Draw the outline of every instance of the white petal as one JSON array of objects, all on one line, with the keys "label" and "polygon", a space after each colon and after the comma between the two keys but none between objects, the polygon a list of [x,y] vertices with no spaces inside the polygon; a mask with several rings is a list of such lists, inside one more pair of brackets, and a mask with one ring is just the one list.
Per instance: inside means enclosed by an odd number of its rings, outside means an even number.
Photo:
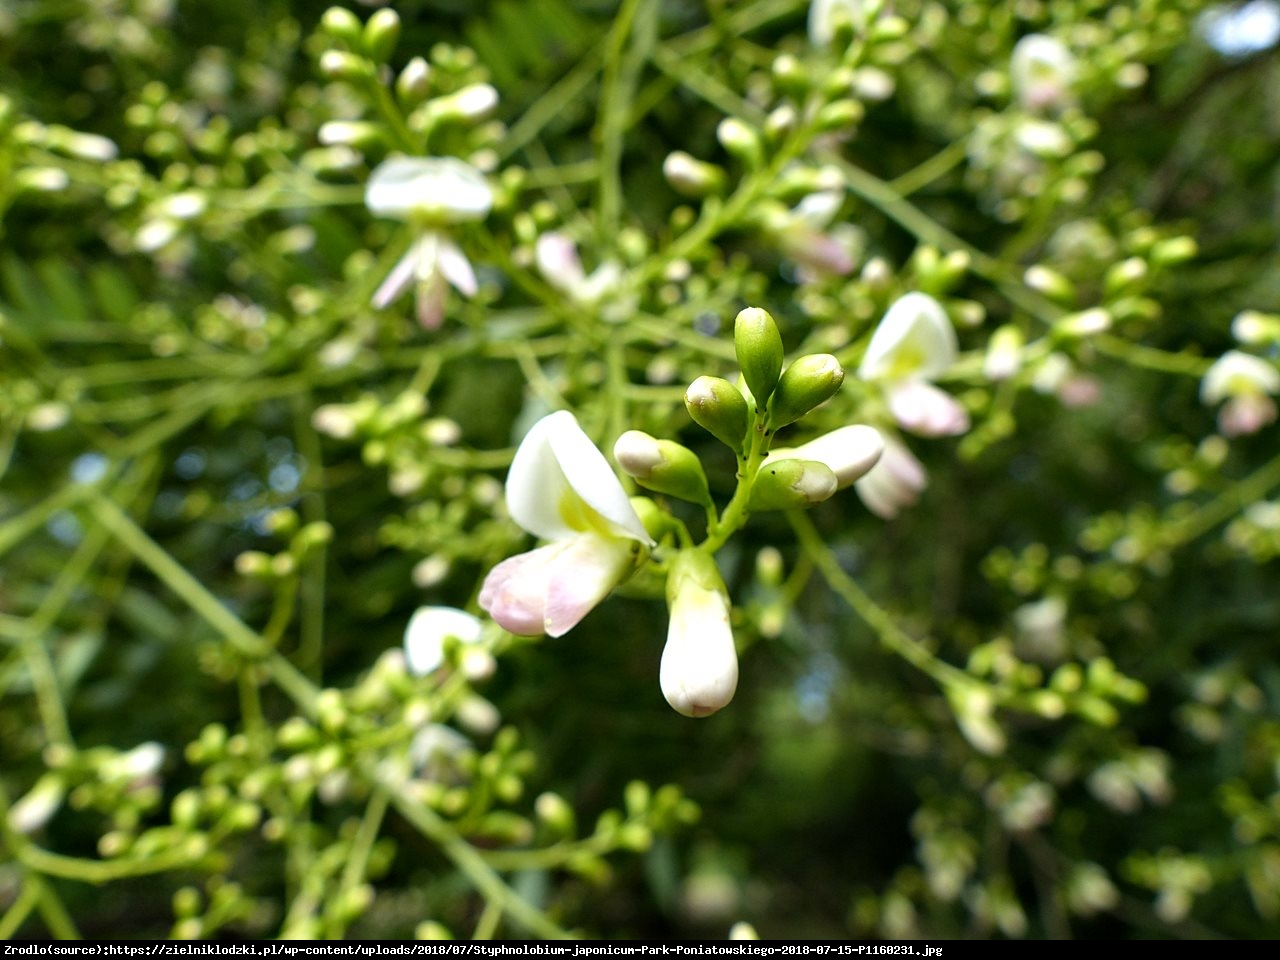
[{"label": "white petal", "polygon": [[900,298],[891,305],[875,331],[859,368],[859,376],[866,380],[880,379],[891,380],[909,377],[930,378],[946,370],[956,360],[957,344],[954,328],[942,307],[933,297],[913,291]]},{"label": "white petal", "polygon": [[440,272],[454,288],[466,296],[475,296],[478,286],[475,274],[470,262],[461,249],[449,239],[440,236],[437,257],[437,265]]},{"label": "white petal", "polygon": [[464,643],[473,643],[481,637],[482,622],[473,615],[451,607],[425,606],[415,611],[406,628],[404,639],[404,648],[409,670],[419,676],[430,673],[442,664],[445,638],[451,636]]},{"label": "white petal", "polygon": [[416,278],[420,253],[419,245],[416,241],[390,271],[373,295],[371,302],[375,308],[383,309],[403,294],[408,287]]},{"label": "white petal", "polygon": [[1255,394],[1274,394],[1280,391],[1280,374],[1274,365],[1263,359],[1241,351],[1231,350],[1218,359],[1205,374],[1201,384],[1201,401],[1207,404],[1215,404],[1228,397]]},{"label": "white petal", "polygon": [[884,451],[878,463],[864,476],[854,483],[856,492],[870,511],[883,519],[892,519],[902,509],[915,503],[919,493],[927,486],[927,475],[923,466],[905,446],[893,438],[886,438]]},{"label": "white petal", "polygon": [[574,242],[565,234],[553,231],[542,234],[538,238],[535,247],[535,261],[539,271],[547,282],[563,292],[573,293],[581,287],[585,279],[584,271]]},{"label": "white petal", "polygon": [[379,165],[371,174],[366,188],[365,201],[369,210],[376,215],[403,220],[417,214],[448,222],[484,219],[494,202],[492,192],[483,174],[465,162],[452,157],[394,157]]},{"label": "white petal", "polygon": [[506,494],[509,513],[524,529],[541,538],[557,540],[588,532],[652,542],[605,458],[584,433],[571,413],[561,410],[541,419],[532,427],[518,448],[507,477]]},{"label": "white petal", "polygon": [[968,413],[960,403],[944,391],[922,380],[910,380],[891,385],[888,391],[888,401],[891,412],[903,428],[920,436],[935,437],[961,435],[969,430],[970,422]]},{"label": "white petal", "polygon": [[[730,624],[730,605],[722,584],[712,568],[687,576],[679,565],[671,574],[672,581],[678,581],[668,590],[670,603],[670,626],[660,665],[660,686],[669,704],[683,716],[702,717],[715,712],[730,702],[736,691],[738,676],[737,656]],[[712,564],[708,557],[704,564]]]},{"label": "white petal", "polygon": [[849,425],[830,432],[804,444],[792,451],[790,455],[799,459],[815,460],[826,464],[835,473],[840,489],[847,487],[871,470],[879,460],[885,448],[885,441],[878,431],[867,425]]}]

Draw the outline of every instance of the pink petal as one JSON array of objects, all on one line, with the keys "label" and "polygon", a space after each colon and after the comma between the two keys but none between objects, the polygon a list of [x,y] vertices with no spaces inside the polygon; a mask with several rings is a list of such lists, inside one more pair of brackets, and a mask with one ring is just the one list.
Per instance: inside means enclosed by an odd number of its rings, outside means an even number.
[{"label": "pink petal", "polygon": [[970,425],[969,415],[963,406],[947,393],[922,380],[909,380],[892,386],[888,391],[888,401],[891,412],[903,428],[919,435],[931,437],[960,435],[966,432]]},{"label": "pink petal", "polygon": [[479,605],[505,629],[516,635],[536,635],[545,632],[546,603],[552,572],[551,558],[561,549],[562,544],[552,544],[504,560],[488,574],[479,596]]}]

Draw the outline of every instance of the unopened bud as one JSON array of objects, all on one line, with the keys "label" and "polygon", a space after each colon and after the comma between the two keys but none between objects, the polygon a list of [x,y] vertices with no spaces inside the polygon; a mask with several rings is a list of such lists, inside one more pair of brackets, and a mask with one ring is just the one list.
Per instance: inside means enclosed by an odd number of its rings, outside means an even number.
[{"label": "unopened bud", "polygon": [[1178,236],[1159,241],[1153,245],[1150,255],[1151,262],[1156,265],[1167,266],[1185,262],[1194,258],[1198,252],[1198,245],[1192,237],[1186,236]]},{"label": "unopened bud", "polygon": [[720,192],[726,184],[726,176],[724,170],[717,166],[700,160],[683,151],[674,151],[668,155],[663,164],[663,173],[668,183],[679,193],[690,198],[697,198]]},{"label": "unopened bud", "polygon": [[374,75],[374,65],[366,58],[346,51],[328,50],[321,57],[319,63],[320,72],[328,79],[355,82],[368,79]]},{"label": "unopened bud", "polygon": [[1104,281],[1104,288],[1108,296],[1114,296],[1121,293],[1130,292],[1145,280],[1148,272],[1148,266],[1145,260],[1139,257],[1132,257],[1113,265],[1107,272]]},{"label": "unopened bud", "polygon": [[649,489],[695,503],[706,503],[709,498],[708,483],[701,463],[693,452],[673,441],[657,439],[643,432],[632,430],[622,434],[615,443],[614,456],[621,469]]},{"label": "unopened bud", "polygon": [[1112,324],[1112,314],[1104,308],[1094,308],[1065,316],[1059,319],[1055,324],[1055,333],[1073,338],[1087,337],[1107,331]]},{"label": "unopened bud", "polygon": [[321,18],[320,24],[322,29],[331,36],[345,41],[353,45],[359,41],[362,28],[359,19],[350,11],[345,8],[336,6],[328,9]]},{"label": "unopened bud", "polygon": [[763,409],[778,383],[783,361],[783,347],[779,330],[771,315],[763,309],[752,307],[740,311],[735,320],[734,338],[736,355],[744,378],[759,408]]},{"label": "unopened bud", "polygon": [[343,145],[341,146],[366,147],[375,144],[381,138],[381,130],[376,124],[362,121],[329,121],[321,126],[317,135],[321,144],[328,146]]},{"label": "unopened bud", "polygon": [[412,58],[400,73],[396,82],[396,93],[402,105],[406,107],[417,106],[430,92],[430,68],[425,59],[419,56]]},{"label": "unopened bud", "polygon": [[1069,279],[1057,271],[1044,265],[1037,264],[1028,268],[1024,273],[1024,282],[1031,288],[1057,302],[1070,304],[1076,301],[1076,289]]},{"label": "unopened bud", "polygon": [[401,26],[399,16],[393,9],[385,7],[375,12],[366,23],[363,33],[363,44],[365,51],[374,62],[380,64],[387,62],[395,48],[399,38]]},{"label": "unopened bud", "polygon": [[750,509],[754,511],[806,507],[829,499],[838,489],[837,475],[825,464],[817,461],[793,459],[771,459],[763,463],[751,492]]},{"label": "unopened bud", "polygon": [[702,376],[692,383],[685,394],[686,407],[692,419],[735,452],[741,452],[749,427],[750,412],[746,401],[739,390],[729,381],[716,377]]},{"label": "unopened bud", "polygon": [[844,378],[844,371],[837,359],[830,354],[816,354],[801,357],[787,367],[781,376],[769,405],[770,424],[775,429],[794,422],[833,396],[839,390]]},{"label": "unopened bud", "polygon": [[763,160],[763,151],[759,135],[753,128],[738,118],[730,117],[722,121],[717,128],[717,138],[726,151],[740,160],[747,167],[751,169],[759,168]]},{"label": "unopened bud", "polygon": [[818,437],[790,451],[775,450],[773,455],[780,459],[790,458],[817,461],[827,466],[835,475],[838,489],[846,488],[869,472],[879,461],[885,447],[884,439],[877,430],[869,426],[860,424],[844,426]]},{"label": "unopened bud", "polygon": [[835,101],[825,106],[818,112],[815,125],[819,130],[828,131],[847,130],[857,125],[865,117],[865,109],[859,101],[849,99]]},{"label": "unopened bud", "polygon": [[1021,366],[1023,348],[1025,341],[1024,335],[1018,327],[1011,325],[1004,325],[994,331],[988,343],[987,353],[984,362],[984,373],[987,378],[996,382],[1008,379],[1018,372]]}]

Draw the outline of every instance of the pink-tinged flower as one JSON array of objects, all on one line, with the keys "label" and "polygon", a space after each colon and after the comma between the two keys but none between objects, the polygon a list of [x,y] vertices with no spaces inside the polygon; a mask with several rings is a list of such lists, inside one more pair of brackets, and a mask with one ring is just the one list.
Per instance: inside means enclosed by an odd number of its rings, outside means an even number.
[{"label": "pink-tinged flower", "polygon": [[604,261],[589,276],[585,273],[576,245],[567,235],[553,231],[539,235],[535,247],[535,263],[546,281],[578,303],[590,305],[598,302],[617,287],[622,276],[621,266],[613,261]]},{"label": "pink-tinged flower", "polygon": [[506,499],[511,517],[527,531],[551,543],[503,561],[490,572],[482,588],[478,602],[502,627],[515,634],[530,635],[544,633],[557,638],[567,632],[637,568],[653,543],[607,461],[582,430],[571,413],[563,410],[540,419],[526,435],[515,455],[507,478]]},{"label": "pink-tinged flower", "polygon": [[831,224],[844,200],[843,189],[819,190],[806,196],[794,207],[787,211],[780,207],[766,219],[769,232],[785,256],[796,264],[801,280],[805,282],[831,276],[846,276],[853,271],[864,245],[863,235],[851,224]]},{"label": "pink-tinged flower", "polygon": [[396,157],[382,163],[370,176],[364,200],[373,214],[409,222],[422,232],[376,290],[371,301],[376,308],[385,308],[412,286],[417,288],[417,315],[422,326],[435,330],[441,321],[449,285],[468,297],[477,293],[477,281],[470,261],[448,233],[448,228],[461,222],[484,219],[492,206],[493,194],[482,173],[457,158]]},{"label": "pink-tinged flower", "polygon": [[933,297],[914,291],[905,295],[892,304],[873,334],[859,369],[860,378],[882,384],[893,416],[904,429],[922,436],[945,436],[962,434],[969,429],[969,414],[955,399],[928,382],[954,364],[957,352],[955,332],[942,306]]},{"label": "pink-tinged flower", "polygon": [[1270,395],[1280,393],[1280,373],[1274,365],[1258,357],[1239,351],[1232,350],[1227,352],[1212,365],[1202,379],[1200,393],[1202,402],[1209,405],[1225,402],[1220,410],[1218,419],[1220,431],[1226,436],[1237,436],[1253,433],[1277,419],[1277,408]]},{"label": "pink-tinged flower", "polygon": [[877,463],[860,479],[854,483],[856,492],[870,511],[883,519],[892,519],[903,509],[914,504],[927,485],[927,474],[924,467],[904,445],[895,439],[886,437],[883,451]]},{"label": "pink-tinged flower", "polygon": [[736,691],[738,672],[736,650],[730,624],[730,604],[727,591],[711,557],[697,550],[685,550],[678,555],[668,576],[667,594],[670,617],[669,631],[660,666],[660,685],[667,702],[678,712],[687,717],[707,717],[728,704]]}]

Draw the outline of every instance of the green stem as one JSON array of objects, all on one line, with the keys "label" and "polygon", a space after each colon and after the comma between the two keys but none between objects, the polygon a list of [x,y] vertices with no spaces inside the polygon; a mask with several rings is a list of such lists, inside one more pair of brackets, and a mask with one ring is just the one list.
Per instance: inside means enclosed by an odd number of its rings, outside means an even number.
[{"label": "green stem", "polygon": [[840,566],[837,558],[824,541],[808,515],[801,510],[787,511],[787,517],[804,552],[819,570],[833,591],[845,601],[879,637],[883,645],[929,676],[942,687],[957,685],[971,685],[975,682],[968,674],[940,660],[920,641],[910,636],[898,626],[887,612],[872,600]]},{"label": "green stem", "polygon": [[750,496],[758,473],[767,455],[771,436],[767,430],[767,412],[757,410],[750,435],[746,454],[738,459],[737,486],[733,496],[717,520],[709,525],[707,537],[699,548],[711,555],[721,549],[731,536],[745,524],[749,517]]},{"label": "green stem", "polygon": [[455,832],[453,828],[434,811],[404,791],[402,785],[383,776],[372,761],[362,760],[361,768],[369,782],[381,784],[398,812],[424,835],[437,844],[489,903],[497,904],[506,915],[527,931],[548,939],[571,939],[572,935],[513,891],[486,862],[482,854]]},{"label": "green stem", "polygon": [[39,904],[40,896],[40,886],[38,881],[33,882],[33,878],[28,877],[23,884],[19,895],[0,919],[0,940],[8,940],[13,938],[24,921]]},{"label": "green stem", "polygon": [[621,163],[627,122],[640,69],[648,59],[656,38],[658,4],[653,0],[623,0],[606,43],[606,56],[599,109],[600,171],[597,227],[602,238],[614,238],[620,223],[622,198]]},{"label": "green stem", "polygon": [[293,665],[273,651],[260,635],[247,626],[150,537],[110,499],[99,494],[93,498],[94,516],[140,561],[211,627],[244,656],[264,662],[277,685],[289,695],[305,713],[315,714],[316,688]]}]

